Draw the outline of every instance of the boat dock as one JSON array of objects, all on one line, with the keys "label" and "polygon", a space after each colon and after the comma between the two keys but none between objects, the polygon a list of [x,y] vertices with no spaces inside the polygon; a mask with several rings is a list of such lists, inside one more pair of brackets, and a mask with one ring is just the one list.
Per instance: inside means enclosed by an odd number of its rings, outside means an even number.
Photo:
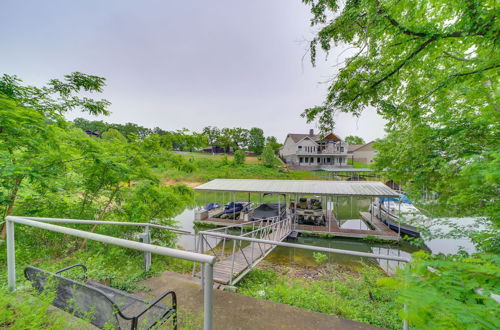
[{"label": "boat dock", "polygon": [[[373,226],[374,230],[340,228],[337,220],[333,217],[326,220],[326,224],[323,226],[319,226],[293,223],[292,230],[300,233],[319,234],[326,234],[336,237],[340,237],[361,239],[371,237],[382,240],[393,241],[398,241],[399,237],[397,233],[389,229],[388,227],[375,217],[371,220],[369,212],[359,212],[365,222]],[[222,227],[234,225],[246,225],[253,226],[251,221],[210,218],[204,220],[198,220],[197,223],[214,225]]]},{"label": "boat dock", "polygon": [[[388,228],[377,219],[366,212],[360,213],[362,219],[367,225],[367,229],[342,228],[341,222],[336,219],[334,212],[338,205],[338,196],[367,198],[395,197],[400,195],[380,182],[299,180],[216,179],[199,186],[194,189],[203,192],[219,192],[232,194],[233,205],[237,198],[237,193],[248,194],[248,205],[251,200],[251,193],[277,196],[279,206],[283,200],[286,210],[284,217],[278,210],[278,215],[252,221],[249,212],[233,212],[234,220],[217,217],[224,211],[220,209],[200,212],[196,214],[196,222],[219,226],[216,228],[199,232],[199,237],[196,248],[196,252],[214,254],[218,258],[214,266],[214,281],[223,286],[232,287],[261,261],[280,243],[293,232],[325,234],[333,236],[355,238],[372,238],[393,241],[399,240],[399,235]],[[192,276],[203,277],[203,271],[198,270],[195,263]],[[234,230],[240,230],[240,235],[234,235]],[[230,246],[231,253],[227,253],[226,245]],[[310,196],[310,202],[303,196]],[[336,196],[337,204],[333,203]]]}]

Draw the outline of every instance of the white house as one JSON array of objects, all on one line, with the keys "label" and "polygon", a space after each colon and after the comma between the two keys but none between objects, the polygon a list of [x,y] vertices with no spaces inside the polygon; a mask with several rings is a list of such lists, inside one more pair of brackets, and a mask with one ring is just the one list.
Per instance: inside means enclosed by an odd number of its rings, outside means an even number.
[{"label": "white house", "polygon": [[290,166],[309,169],[320,168],[347,167],[348,149],[348,144],[340,139],[338,136],[332,133],[322,136],[318,135],[311,129],[309,134],[288,134],[280,151],[280,156],[285,163]]}]

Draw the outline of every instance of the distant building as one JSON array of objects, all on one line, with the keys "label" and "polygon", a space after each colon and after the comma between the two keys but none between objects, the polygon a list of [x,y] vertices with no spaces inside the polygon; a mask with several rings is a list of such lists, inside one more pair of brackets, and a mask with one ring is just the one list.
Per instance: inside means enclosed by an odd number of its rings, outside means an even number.
[{"label": "distant building", "polygon": [[332,133],[322,136],[318,135],[311,129],[309,134],[288,134],[282,147],[279,154],[282,159],[288,166],[300,169],[315,169],[324,168],[347,167],[348,151],[348,144],[340,139],[338,136]]},{"label": "distant building", "polygon": [[100,133],[88,130],[84,130],[86,131],[84,132],[90,136],[97,137],[101,138],[101,134]]},{"label": "distant building", "polygon": [[202,151],[206,153],[223,154],[231,154],[233,153],[233,149],[234,148],[230,147],[225,148],[217,146],[213,146],[211,147],[202,149],[204,150]]},{"label": "distant building", "polygon": [[375,156],[377,151],[373,148],[373,145],[374,141],[365,144],[357,145],[349,145],[348,150],[348,155],[350,160],[353,160],[361,163],[370,164]]}]

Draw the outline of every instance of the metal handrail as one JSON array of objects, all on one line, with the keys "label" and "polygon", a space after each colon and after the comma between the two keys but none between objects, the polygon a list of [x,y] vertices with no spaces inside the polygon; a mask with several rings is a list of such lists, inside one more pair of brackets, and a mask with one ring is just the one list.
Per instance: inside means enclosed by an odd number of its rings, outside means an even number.
[{"label": "metal handrail", "polygon": [[221,230],[225,230],[236,227],[244,227],[250,225],[254,225],[258,222],[262,222],[266,220],[261,219],[261,220],[250,221],[242,223],[233,224],[228,226],[215,228],[205,230],[205,232],[215,232]]},{"label": "metal handrail", "polygon": [[60,223],[88,224],[118,225],[129,226],[147,227],[163,229],[184,234],[188,234],[193,235],[191,232],[167,226],[149,223],[135,222],[121,222],[113,221],[91,220],[69,219],[55,218],[31,217],[20,217],[20,218],[37,221],[43,222]]},{"label": "metal handrail", "polygon": [[[257,239],[226,234],[214,233],[210,235],[222,238],[245,241],[279,246],[309,250],[321,252],[350,255],[362,257],[367,257],[379,259],[389,260],[403,262],[408,262],[412,259],[404,257],[387,255],[382,255],[371,253],[362,252],[346,250],[329,248],[320,247],[291,243],[281,242],[270,240]],[[198,233],[204,235],[206,234],[203,231]]]},{"label": "metal handrail", "polygon": [[[89,232],[47,223],[50,218],[42,218],[46,221],[30,219],[24,217],[14,216],[7,216],[5,219],[6,223],[7,239],[7,257],[8,279],[8,287],[12,290],[16,290],[16,276],[14,227],[15,223],[21,224],[46,230],[60,233],[104,243],[156,254],[203,263],[202,281],[204,292],[204,330],[212,330],[213,322],[213,266],[216,260],[213,256],[170,248],[149,244]],[[70,223],[91,224],[96,222],[89,220],[60,219],[54,219],[61,223]]]}]

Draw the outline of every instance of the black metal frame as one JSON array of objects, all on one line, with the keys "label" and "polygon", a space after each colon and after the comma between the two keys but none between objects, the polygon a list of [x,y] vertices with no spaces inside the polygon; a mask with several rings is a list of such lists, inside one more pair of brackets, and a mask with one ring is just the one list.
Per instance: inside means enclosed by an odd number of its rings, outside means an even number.
[{"label": "black metal frame", "polygon": [[[135,330],[138,329],[138,319],[162,300],[170,294],[172,297],[172,307],[167,309],[166,312],[153,323],[150,328],[163,324],[170,316],[173,316],[173,325],[175,330],[177,330],[177,300],[175,292],[170,290],[165,291],[150,304],[140,312],[132,316],[128,316],[124,315],[116,303],[106,295],[106,293],[95,287],[58,275],[63,272],[80,266],[84,271],[85,275],[84,278],[87,279],[87,267],[82,264],[76,264],[56,271],[53,274],[42,269],[30,266],[31,268],[45,272],[57,278],[58,277],[65,280],[73,282],[86,288],[87,289],[97,292],[112,305],[117,314],[124,319],[132,321],[131,330]],[[26,278],[31,281],[27,273],[28,267],[23,271]],[[141,299],[144,303],[148,303]],[[118,291],[117,289],[109,288]]]}]

